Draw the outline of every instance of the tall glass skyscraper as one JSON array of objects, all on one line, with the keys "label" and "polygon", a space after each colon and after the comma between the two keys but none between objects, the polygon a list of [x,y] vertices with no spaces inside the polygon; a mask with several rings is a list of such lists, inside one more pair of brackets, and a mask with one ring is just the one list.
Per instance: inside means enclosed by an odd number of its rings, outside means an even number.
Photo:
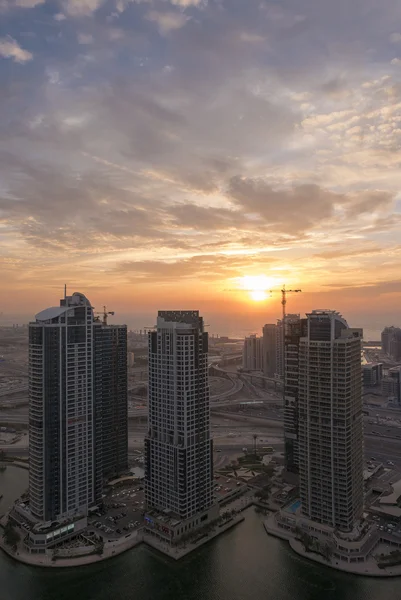
[{"label": "tall glass skyscraper", "polygon": [[307,315],[308,322],[307,335],[299,340],[298,434],[300,487],[303,515],[314,521],[345,531],[351,531],[363,512],[363,435],[361,347],[363,330],[350,328],[345,320],[338,312],[326,310],[316,310]]},{"label": "tall glass skyscraper", "polygon": [[181,520],[194,518],[194,527],[199,519],[194,517],[208,510],[213,504],[212,480],[213,476],[212,453],[212,442],[210,438],[210,418],[208,368],[208,335],[204,330],[203,320],[198,311],[159,311],[156,330],[149,333],[149,406],[148,433],[145,440],[145,480],[146,502],[148,508],[171,513]]},{"label": "tall glass skyscraper", "polygon": [[284,407],[284,430],[285,452],[285,465],[288,472],[297,474],[299,457],[298,450],[298,408],[299,386],[299,350],[301,338],[307,335],[307,318],[300,318],[299,314],[286,315],[285,324],[284,354],[285,364],[285,369],[284,394],[285,398]]},{"label": "tall glass skyscraper", "polygon": [[79,514],[86,515],[89,508],[100,503],[104,476],[127,468],[127,342],[126,327],[109,325],[95,317],[89,300],[80,292],[60,300],[60,306],[48,308],[36,315],[36,320],[29,325],[29,457],[30,461],[29,482],[29,507],[33,516],[42,521],[50,521]]}]

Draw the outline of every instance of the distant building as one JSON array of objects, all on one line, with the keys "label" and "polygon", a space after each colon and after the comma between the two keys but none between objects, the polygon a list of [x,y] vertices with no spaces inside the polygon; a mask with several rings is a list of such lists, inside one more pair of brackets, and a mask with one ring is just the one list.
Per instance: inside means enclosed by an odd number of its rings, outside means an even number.
[{"label": "distant building", "polygon": [[149,332],[149,401],[148,432],[145,439],[145,493],[147,509],[146,519],[148,531],[156,535],[170,540],[208,523],[219,512],[213,498],[213,456],[210,432],[210,412],[208,370],[208,334],[204,330],[203,320],[198,311],[159,311],[156,331]]},{"label": "distant building", "polygon": [[300,491],[303,515],[313,521],[346,531],[352,530],[356,522],[362,517],[364,492],[363,483],[363,460],[362,379],[361,357],[362,329],[350,329],[344,318],[338,312],[326,310],[316,310],[308,315],[308,335],[300,339],[299,354],[299,419],[298,428]]},{"label": "distant building", "polygon": [[275,376],[282,379],[284,374],[284,343],[283,328],[283,324],[282,320],[278,320],[276,330],[276,367]]},{"label": "distant building", "polygon": [[307,318],[300,318],[300,315],[287,315],[285,325],[285,389],[284,422],[285,462],[286,470],[293,473],[298,473],[299,466],[298,457],[298,409],[299,387],[299,360],[300,340],[307,336]]},{"label": "distant building", "polygon": [[397,366],[389,369],[387,377],[383,378],[382,383],[382,394],[389,400],[401,405],[401,366]]},{"label": "distant building", "polygon": [[246,337],[244,341],[243,354],[243,369],[246,371],[263,371],[263,338],[255,335],[251,335],[250,337]]},{"label": "distant building", "polygon": [[135,356],[134,352],[128,352],[128,367],[131,368],[134,366],[135,362]]},{"label": "distant building", "polygon": [[390,340],[390,344],[389,355],[392,360],[396,362],[401,362],[401,328],[395,328],[391,336]]},{"label": "distant building", "polygon": [[392,327],[387,327],[383,330],[381,335],[382,347],[383,352],[389,356],[392,360],[396,362],[401,361],[401,328],[390,326]]},{"label": "distant building", "polygon": [[383,374],[383,363],[368,363],[363,365],[363,385],[366,387],[373,387],[378,385],[381,383]]},{"label": "distant building", "polygon": [[276,372],[276,355],[277,333],[277,324],[266,324],[263,328],[263,372],[265,376],[273,378]]}]

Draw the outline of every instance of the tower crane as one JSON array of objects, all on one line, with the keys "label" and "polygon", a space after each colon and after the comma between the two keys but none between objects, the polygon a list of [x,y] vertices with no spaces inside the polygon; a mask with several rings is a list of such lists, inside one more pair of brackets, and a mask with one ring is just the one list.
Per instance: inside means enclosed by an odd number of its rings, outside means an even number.
[{"label": "tower crane", "polygon": [[285,285],[285,283],[281,289],[282,290],[269,290],[268,294],[269,293],[272,294],[276,292],[276,291],[280,291],[281,293],[282,315],[283,323],[284,327],[284,323],[286,314],[287,294],[290,293],[299,293],[303,291],[300,289],[286,289]]},{"label": "tower crane", "polygon": [[115,312],[113,311],[107,311],[107,307],[105,306],[103,306],[103,311],[101,312],[94,312],[95,315],[99,315],[102,316],[102,321],[103,325],[107,325],[107,319],[109,315],[114,316]]},{"label": "tower crane", "polygon": [[[285,406],[285,378],[286,374],[285,353],[285,320],[286,314],[287,294],[292,293],[299,293],[303,291],[300,289],[287,289],[284,283],[280,290],[271,289],[273,290],[265,290],[271,295],[277,292],[281,292],[282,316],[282,336],[283,358],[283,362],[282,366],[283,372],[283,383],[282,387],[283,391],[283,400]],[[239,288],[235,290],[227,290],[234,292],[242,292],[247,291],[251,292],[255,290],[250,289],[248,290]]]},{"label": "tower crane", "polygon": [[[270,290],[266,290],[266,294],[267,293],[271,295],[277,292],[281,292],[281,297],[282,311],[283,323],[286,315],[287,293],[298,293],[303,291],[300,289],[286,289],[285,283],[282,288],[279,290],[274,289]],[[236,292],[252,292],[255,290],[251,289],[237,288],[239,289],[231,289],[225,291]]]}]

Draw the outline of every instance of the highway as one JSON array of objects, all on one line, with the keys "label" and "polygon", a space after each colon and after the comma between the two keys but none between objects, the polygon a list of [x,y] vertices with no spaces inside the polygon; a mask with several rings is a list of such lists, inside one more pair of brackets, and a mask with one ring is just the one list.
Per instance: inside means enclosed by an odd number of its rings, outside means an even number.
[{"label": "highway", "polygon": [[[369,460],[373,458],[385,463],[390,459],[401,471],[401,440],[381,438],[377,436],[365,435],[364,443],[365,451],[365,457]],[[230,438],[227,432],[220,434],[216,429],[213,433],[215,450],[221,450],[224,452],[241,452],[243,446],[252,447],[253,443],[253,431],[249,431],[249,426],[246,431],[237,433],[242,436],[240,441],[237,437]],[[269,430],[259,431],[258,438],[258,446],[263,445],[272,445],[277,449],[281,450],[284,446],[280,434],[277,430],[267,431]],[[2,445],[0,448],[7,454],[25,457],[28,455],[28,446]],[[135,440],[129,440],[129,450],[142,450],[143,446],[141,439],[144,435],[144,431],[137,432]]]},{"label": "highway", "polygon": [[0,391],[0,397],[10,396],[16,394],[23,392],[27,392],[28,391],[28,387],[27,385],[19,387],[8,390]]}]

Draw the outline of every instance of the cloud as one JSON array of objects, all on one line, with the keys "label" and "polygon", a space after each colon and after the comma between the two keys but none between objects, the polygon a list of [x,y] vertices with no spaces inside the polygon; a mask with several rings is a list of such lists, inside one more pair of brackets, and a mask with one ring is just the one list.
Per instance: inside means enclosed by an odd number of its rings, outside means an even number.
[{"label": "cloud", "polygon": [[169,213],[174,217],[177,224],[181,227],[187,227],[191,229],[211,231],[214,230],[227,230],[239,226],[241,222],[244,225],[242,214],[233,210],[210,207],[205,207],[187,202],[182,204],[173,206],[169,209]]},{"label": "cloud", "polygon": [[10,10],[13,8],[33,8],[39,5],[44,4],[46,0],[2,0],[0,3],[0,9]]},{"label": "cloud", "polygon": [[90,34],[80,33],[79,32],[77,37],[78,39],[78,43],[84,45],[92,44],[93,42],[93,36]]},{"label": "cloud", "polygon": [[400,43],[401,41],[401,33],[397,33],[399,32],[395,33],[392,33],[389,38],[390,42],[393,43]]},{"label": "cloud", "polygon": [[252,179],[237,176],[231,179],[228,191],[229,197],[241,208],[248,213],[254,213],[263,219],[265,226],[288,233],[299,233],[332,216],[334,205],[341,197],[316,185],[309,184],[294,186],[290,189],[275,189],[266,181],[260,178]]},{"label": "cloud", "polygon": [[348,202],[345,203],[348,217],[355,217],[366,213],[370,214],[381,213],[385,209],[390,208],[394,200],[394,196],[392,193],[372,190],[373,191],[367,191],[355,194],[350,194],[348,197]]},{"label": "cloud", "polygon": [[[116,271],[122,273],[126,274],[131,281],[137,283],[149,283],[150,281],[161,283],[179,279],[195,280],[199,281],[199,278],[207,277],[211,283],[217,278],[223,279],[240,277],[249,262],[249,257],[217,254],[196,254],[190,257],[167,261],[158,260],[132,261],[121,261],[116,267]],[[251,257],[266,268],[272,264],[274,260],[267,257]]]},{"label": "cloud", "polygon": [[369,244],[366,246],[363,244],[356,248],[344,248],[343,243],[336,243],[335,249],[322,251],[314,255],[314,258],[329,260],[333,259],[335,260],[359,257],[370,257],[379,255],[388,252],[401,249],[400,245],[391,249],[385,248],[376,244]]},{"label": "cloud", "polygon": [[9,36],[5,38],[0,38],[0,56],[7,58],[12,58],[14,61],[22,64],[31,60],[32,60],[33,56],[29,51],[22,49],[16,40]]},{"label": "cloud", "polygon": [[[396,256],[392,254],[401,223],[396,198],[401,186],[399,159],[401,148],[401,85],[390,59],[398,54],[393,28],[400,15],[395,0],[385,0],[381,12],[365,9],[374,0],[339,1],[340,6],[315,0],[302,4],[302,16],[295,0],[284,3],[231,0],[154,0],[150,1],[60,0],[59,8],[48,11],[39,8],[28,28],[24,10],[4,10],[6,31],[21,31],[20,44],[29,35],[29,50],[35,57],[34,69],[19,69],[3,62],[1,151],[6,148],[10,155],[0,161],[2,233],[7,229],[7,248],[11,258],[36,264],[36,282],[43,278],[42,265],[54,273],[68,264],[85,263],[89,281],[107,271],[112,286],[141,279],[171,281],[173,290],[181,273],[188,280],[199,270],[205,282],[209,273],[221,280],[256,269],[272,269],[282,282],[305,278],[308,289],[340,276],[343,283],[380,278],[397,279]],[[361,35],[355,36],[355,24],[363,8],[364,22]],[[76,42],[90,42],[96,40],[89,50]],[[71,17],[86,19],[86,23],[71,23]],[[371,243],[383,247],[383,253],[376,253]],[[14,277],[30,270],[19,267]],[[276,262],[265,259],[274,251]]]},{"label": "cloud", "polygon": [[[120,189],[104,174],[98,171],[79,178],[72,173],[66,173],[52,166],[40,164],[28,164],[21,158],[2,153],[1,158],[2,168],[7,170],[13,181],[6,196],[0,197],[0,209],[7,224],[19,230],[26,241],[35,246],[44,250],[58,251],[67,250],[74,253],[79,251],[123,246],[132,243],[132,239],[141,240],[169,237],[168,231],[164,232],[162,214],[156,202],[153,202],[152,214],[144,208],[148,205],[147,199],[139,194]],[[51,195],[52,203],[47,201]]]},{"label": "cloud", "polygon": [[201,6],[206,6],[208,2],[208,0],[170,0],[171,4],[181,7],[185,7],[194,6],[198,7]]},{"label": "cloud", "polygon": [[15,5],[22,8],[33,8],[38,5],[43,4],[44,4],[46,0],[15,0]]},{"label": "cloud", "polygon": [[266,37],[257,33],[253,32],[249,32],[243,31],[245,32],[240,32],[239,37],[240,40],[245,43],[256,44],[261,43],[265,43],[266,41]]},{"label": "cloud", "polygon": [[151,10],[146,17],[148,20],[156,23],[158,27],[160,34],[163,35],[169,34],[170,32],[181,28],[185,25],[189,18],[182,13],[169,11],[165,12],[160,12],[156,10]]},{"label": "cloud", "polygon": [[328,287],[336,288],[342,291],[353,291],[357,295],[365,298],[372,297],[376,297],[382,295],[396,293],[401,293],[401,280],[390,280],[388,281],[384,280],[379,282],[371,281],[366,281],[357,285],[349,284],[351,285],[345,285],[341,283],[335,284],[327,284]]},{"label": "cloud", "polygon": [[397,65],[401,64],[401,59],[399,58],[395,58],[390,61],[391,66],[392,65]]},{"label": "cloud", "polygon": [[90,16],[103,4],[105,0],[66,0],[63,4],[66,13],[73,17],[77,17]]}]

